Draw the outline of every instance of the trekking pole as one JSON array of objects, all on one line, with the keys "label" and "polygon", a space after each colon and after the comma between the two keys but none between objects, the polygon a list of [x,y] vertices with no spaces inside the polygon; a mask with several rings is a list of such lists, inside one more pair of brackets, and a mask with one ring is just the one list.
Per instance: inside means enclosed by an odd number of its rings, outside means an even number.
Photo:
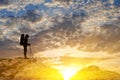
[{"label": "trekking pole", "polygon": [[30,57],[33,58],[33,54],[32,51],[31,46],[29,46],[30,50]]}]

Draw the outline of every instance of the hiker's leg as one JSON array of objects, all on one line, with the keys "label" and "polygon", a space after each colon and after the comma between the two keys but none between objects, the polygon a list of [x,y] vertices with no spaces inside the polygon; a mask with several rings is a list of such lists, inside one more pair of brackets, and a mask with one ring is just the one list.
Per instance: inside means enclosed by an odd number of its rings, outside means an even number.
[{"label": "hiker's leg", "polygon": [[25,47],[25,58],[27,58],[27,47]]},{"label": "hiker's leg", "polygon": [[24,46],[24,57],[27,58],[26,54],[27,52],[27,48],[28,47]]}]

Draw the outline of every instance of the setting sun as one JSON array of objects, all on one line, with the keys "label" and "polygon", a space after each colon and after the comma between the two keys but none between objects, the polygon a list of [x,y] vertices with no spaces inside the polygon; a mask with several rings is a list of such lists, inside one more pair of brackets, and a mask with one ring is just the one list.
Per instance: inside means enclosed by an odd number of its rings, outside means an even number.
[{"label": "setting sun", "polygon": [[74,67],[64,67],[64,69],[60,70],[60,71],[64,78],[64,80],[69,80],[76,72],[77,74],[78,68]]}]

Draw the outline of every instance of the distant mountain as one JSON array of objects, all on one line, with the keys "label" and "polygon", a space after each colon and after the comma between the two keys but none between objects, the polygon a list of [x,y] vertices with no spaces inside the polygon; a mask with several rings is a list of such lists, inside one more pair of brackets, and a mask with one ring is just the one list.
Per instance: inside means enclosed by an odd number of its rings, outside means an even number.
[{"label": "distant mountain", "polygon": [[84,68],[81,70],[70,79],[71,80],[120,80],[120,74],[119,74],[115,72],[104,70],[103,70],[98,67],[93,65],[94,66],[90,66],[86,68]]}]

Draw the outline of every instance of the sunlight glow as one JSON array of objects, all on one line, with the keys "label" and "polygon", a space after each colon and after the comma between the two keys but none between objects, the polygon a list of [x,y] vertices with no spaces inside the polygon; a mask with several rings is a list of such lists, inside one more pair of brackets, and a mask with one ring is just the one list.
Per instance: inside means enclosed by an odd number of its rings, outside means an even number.
[{"label": "sunlight glow", "polygon": [[69,80],[73,75],[77,73],[78,69],[79,68],[73,67],[66,67],[60,71],[64,78],[64,80]]}]

